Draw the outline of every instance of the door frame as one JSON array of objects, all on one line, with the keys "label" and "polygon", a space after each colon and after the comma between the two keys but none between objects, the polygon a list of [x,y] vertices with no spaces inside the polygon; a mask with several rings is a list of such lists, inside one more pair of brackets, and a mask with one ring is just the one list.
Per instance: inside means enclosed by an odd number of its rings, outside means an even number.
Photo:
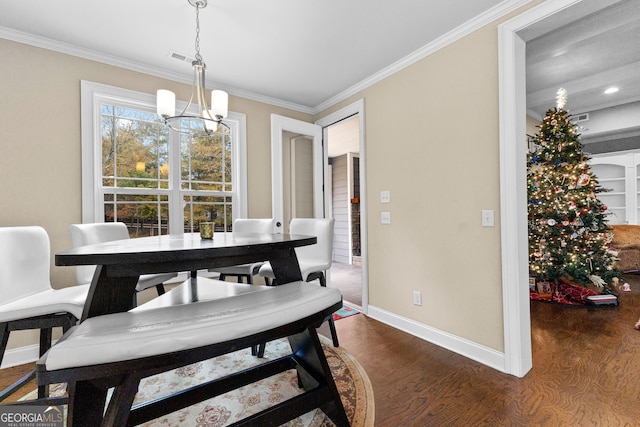
[{"label": "door frame", "polygon": [[[327,127],[354,115],[358,115],[359,121],[359,152],[360,160],[359,164],[360,192],[360,200],[361,217],[360,219],[361,253],[362,299],[362,311],[367,315],[369,301],[368,282],[368,239],[367,190],[366,171],[365,114],[364,99],[360,99],[314,122],[323,128],[323,139],[327,140]],[[326,143],[324,149],[325,168],[327,167],[328,157]],[[328,185],[324,188],[329,188]]]},{"label": "door frame", "polygon": [[580,2],[582,0],[556,0],[552,2],[545,2],[530,9],[498,26],[499,68],[500,178],[502,270],[504,341],[504,371],[522,378],[532,367],[532,357],[530,303],[528,283],[528,243],[526,169],[526,145],[525,141],[526,129],[526,59],[525,54],[526,42],[520,36],[518,32],[562,10]]}]

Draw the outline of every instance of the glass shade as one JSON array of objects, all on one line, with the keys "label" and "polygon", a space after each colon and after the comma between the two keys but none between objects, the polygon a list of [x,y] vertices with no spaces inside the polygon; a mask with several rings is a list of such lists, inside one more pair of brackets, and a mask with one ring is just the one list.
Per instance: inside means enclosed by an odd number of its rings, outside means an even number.
[{"label": "glass shade", "polygon": [[159,116],[166,117],[171,117],[175,116],[175,95],[172,91],[161,89],[157,91],[157,112]]},{"label": "glass shade", "polygon": [[211,96],[211,112],[213,115],[213,117],[219,116],[222,118],[226,118],[228,114],[228,95],[225,91],[219,90],[213,90]]}]

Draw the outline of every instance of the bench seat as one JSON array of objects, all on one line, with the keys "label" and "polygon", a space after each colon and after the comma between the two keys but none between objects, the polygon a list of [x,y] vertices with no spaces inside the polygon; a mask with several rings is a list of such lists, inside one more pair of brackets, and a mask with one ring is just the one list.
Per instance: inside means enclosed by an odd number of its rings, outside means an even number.
[{"label": "bench seat", "polygon": [[[301,282],[296,282],[273,287],[254,286],[249,293],[245,286],[221,281],[212,286],[243,287],[236,291],[229,289],[221,292],[232,296],[183,304],[141,306],[133,311],[93,317],[74,327],[39,360],[37,368],[37,383],[69,382],[69,425],[130,425],[154,418],[222,393],[229,389],[229,379],[213,380],[192,393],[193,400],[185,400],[184,393],[172,404],[170,395],[164,402],[137,412],[130,409],[140,380],[144,377],[282,337],[288,337],[293,349],[288,361],[276,360],[257,366],[252,373],[239,373],[239,379],[230,381],[234,389],[272,375],[274,369],[284,370],[296,368],[306,393],[275,411],[268,411],[247,423],[282,422],[302,414],[315,407],[320,407],[339,425],[349,425],[315,330],[325,317],[341,307],[342,299],[339,290]],[[114,395],[101,421],[108,387],[115,387]],[[216,387],[217,381],[224,381],[224,385]]]},{"label": "bench seat", "polygon": [[276,287],[254,286],[255,291],[224,298],[145,310],[138,310],[89,318],[74,328],[69,336],[51,348],[46,361],[46,370],[55,370],[135,359],[160,354],[180,351],[248,336],[287,324],[341,302],[341,294],[336,288],[325,292],[319,286],[302,282],[296,282]]}]

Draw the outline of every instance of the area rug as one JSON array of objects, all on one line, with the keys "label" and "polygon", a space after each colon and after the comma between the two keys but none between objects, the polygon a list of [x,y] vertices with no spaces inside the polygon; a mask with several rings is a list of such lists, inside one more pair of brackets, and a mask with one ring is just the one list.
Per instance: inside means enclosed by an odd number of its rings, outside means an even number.
[{"label": "area rug", "polygon": [[[297,385],[297,376],[295,370],[290,370],[234,391],[200,403],[144,424],[147,427],[169,426],[220,427],[233,423],[270,406],[301,393]],[[264,360],[251,356],[249,349],[240,351],[183,367],[178,369],[144,379],[141,383],[134,405],[204,382],[213,378],[223,376],[232,371],[236,371],[260,364],[267,360],[277,358],[290,353],[289,342],[283,339],[267,343]],[[328,338],[320,336],[321,342],[352,427],[368,427],[374,425],[374,399],[372,387],[365,371],[351,355],[341,348],[334,348]],[[284,426],[297,427],[321,427],[334,425],[321,410],[317,409],[289,422]],[[65,392],[64,384],[52,387],[51,395],[63,396]],[[35,397],[35,391],[24,397],[30,400]]]},{"label": "area rug", "polygon": [[344,306],[337,311],[333,313],[333,317],[334,321],[360,313],[360,311],[352,307],[347,305],[342,305]]}]

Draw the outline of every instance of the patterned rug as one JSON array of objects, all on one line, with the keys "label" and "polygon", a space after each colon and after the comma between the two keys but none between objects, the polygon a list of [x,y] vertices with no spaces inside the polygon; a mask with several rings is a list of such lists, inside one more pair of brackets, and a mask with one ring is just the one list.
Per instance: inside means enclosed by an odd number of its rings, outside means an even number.
[{"label": "patterned rug", "polygon": [[347,317],[360,313],[360,311],[352,307],[345,304],[344,306],[337,311],[336,312],[332,314],[334,321]]},{"label": "patterned rug", "polygon": [[[291,370],[192,406],[144,424],[145,427],[172,426],[220,427],[230,424],[286,399],[301,393],[297,385],[297,378],[295,370]],[[150,400],[203,382],[215,377],[221,377],[229,372],[241,370],[290,353],[290,348],[286,339],[267,343],[264,360],[251,356],[249,349],[240,351],[208,360],[144,379],[141,383],[134,404]],[[374,398],[372,388],[366,373],[356,360],[347,352],[341,348],[334,348],[326,337],[320,336],[321,342],[352,427],[366,427],[374,425]],[[314,410],[284,425],[292,427],[312,427],[330,426],[334,424],[319,410]],[[51,391],[51,395],[62,395],[66,392],[64,385],[57,385]],[[27,399],[35,397],[35,391],[24,397]]]}]

